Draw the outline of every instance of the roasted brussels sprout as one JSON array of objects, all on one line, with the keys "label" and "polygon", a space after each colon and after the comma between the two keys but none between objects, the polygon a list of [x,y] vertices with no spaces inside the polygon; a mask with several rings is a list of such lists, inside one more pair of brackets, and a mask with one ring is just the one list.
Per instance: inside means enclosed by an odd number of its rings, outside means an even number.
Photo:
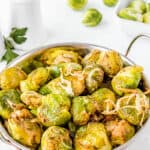
[{"label": "roasted brussels sprout", "polygon": [[86,5],[88,0],[68,0],[68,3],[71,8],[75,10],[79,10],[83,9]]},{"label": "roasted brussels sprout", "polygon": [[150,24],[150,12],[148,12],[144,14],[143,17],[143,22],[149,24]]},{"label": "roasted brussels sprout", "polygon": [[103,124],[99,123],[90,123],[86,125],[79,128],[76,133],[75,138],[75,150],[92,150],[96,149],[101,150],[112,150],[112,147],[109,141],[107,136],[106,131]]},{"label": "roasted brussels sprout", "polygon": [[17,110],[11,114],[11,116],[6,123],[5,122],[8,131],[11,136],[16,140],[22,144],[31,147],[37,147],[38,144],[40,144],[40,141],[42,133],[41,127],[36,123],[31,120],[34,119],[34,118],[30,112],[26,109],[21,109],[23,110]]},{"label": "roasted brussels sprout", "polygon": [[82,63],[84,66],[90,64],[96,64],[97,60],[98,60],[100,55],[100,51],[98,50],[94,50],[92,51],[83,58]]},{"label": "roasted brussels sprout", "polygon": [[99,64],[103,69],[106,74],[111,77],[115,75],[122,69],[123,65],[123,59],[122,61],[121,57],[118,52],[111,50],[109,51],[104,51],[100,53],[100,56],[97,62],[97,64]]},{"label": "roasted brussels sprout", "polygon": [[150,105],[149,101],[149,97],[146,96],[141,90],[137,89],[136,89],[134,93],[131,89],[131,92],[133,92],[133,93],[127,94],[119,99],[117,102],[116,106],[117,113],[120,118],[123,119],[127,120],[128,122],[134,125],[141,126],[142,126],[143,123],[147,118],[149,114]]},{"label": "roasted brussels sprout", "polygon": [[83,72],[85,77],[86,87],[88,89],[89,93],[91,93],[95,91],[95,90],[99,88],[102,82],[104,77],[104,73],[100,66],[99,65],[91,64],[92,65],[88,65],[84,68]]},{"label": "roasted brussels sprout", "polygon": [[66,95],[71,97],[80,95],[84,90],[85,88],[85,82],[84,77],[82,73],[83,72],[78,72],[76,75],[72,76],[68,76],[64,77],[62,73],[61,76],[55,79],[54,79],[47,84],[43,86],[40,90],[40,93],[44,95],[47,94],[51,93],[62,94]]},{"label": "roasted brussels sprout", "polygon": [[73,122],[77,125],[83,125],[87,124],[87,122],[91,119],[89,118],[93,115],[94,117],[95,113],[98,113],[99,109],[98,103],[89,96],[77,96],[79,97],[75,97],[72,101],[72,106],[71,110],[73,119]]},{"label": "roasted brussels sprout", "polygon": [[107,131],[109,136],[110,136],[111,144],[114,146],[121,145],[125,143],[133,137],[135,133],[135,131],[134,127],[127,122],[128,121],[122,120],[116,120],[112,121],[109,121],[105,124],[106,130]]},{"label": "roasted brussels sprout", "polygon": [[27,76],[25,72],[23,71],[18,67],[10,67],[12,68],[5,69],[0,75],[0,87],[5,90],[9,89],[13,89],[14,87],[14,89],[19,87],[20,81],[26,79],[26,75]]},{"label": "roasted brussels sprout", "polygon": [[143,15],[136,10],[132,8],[124,8],[120,10],[118,14],[118,16],[124,19],[126,19],[136,21],[142,22],[143,20]]},{"label": "roasted brussels sprout", "polygon": [[38,93],[34,91],[27,91],[21,94],[21,99],[23,102],[24,103],[31,109],[35,109],[39,107],[41,105],[42,101],[42,95],[41,95]]},{"label": "roasted brussels sprout", "polygon": [[41,86],[50,78],[50,74],[48,69],[43,67],[39,67],[41,68],[38,68],[30,73],[27,78],[26,80],[21,81],[20,86],[21,91],[23,92],[28,91],[33,91],[31,90],[36,91],[41,87],[39,86]]},{"label": "roasted brussels sprout", "polygon": [[142,0],[133,0],[129,5],[128,7],[132,8],[138,12],[140,13],[144,13],[146,10],[146,3]]},{"label": "roasted brussels sprout", "polygon": [[19,91],[18,91],[14,89],[10,89],[8,90],[4,90],[0,91],[0,116],[5,119],[8,119],[9,118],[11,113],[15,110],[18,109],[23,109],[21,108],[26,107],[21,103],[20,99],[20,95]]},{"label": "roasted brussels sprout", "polygon": [[100,23],[102,19],[102,16],[101,11],[100,13],[97,9],[91,8],[87,10],[83,18],[82,23],[86,25],[87,26],[91,27],[96,26]]},{"label": "roasted brussels sprout", "polygon": [[72,142],[70,137],[69,136],[69,131],[66,129],[62,127],[54,126],[52,126],[48,128],[44,133],[42,137],[41,144],[41,150],[72,150]]},{"label": "roasted brussels sprout", "polygon": [[103,0],[104,4],[110,7],[115,6],[117,4],[118,0]]},{"label": "roasted brussels sprout", "polygon": [[45,126],[62,125],[66,123],[70,120],[71,116],[70,111],[69,113],[70,106],[71,108],[71,103],[69,98],[63,95],[54,94],[50,94],[42,98],[42,104],[37,110],[37,116],[41,123]]},{"label": "roasted brussels sprout", "polygon": [[121,96],[125,91],[124,89],[126,88],[129,89],[127,88],[133,89],[137,88],[142,77],[142,74],[143,68],[139,66],[129,66],[124,68],[113,78],[111,83],[114,91],[119,95]]},{"label": "roasted brussels sprout", "polygon": [[51,65],[53,64],[54,65],[62,63],[74,62],[76,63],[80,62],[80,58],[81,59],[78,53],[74,52],[75,51],[70,51],[70,49],[69,48],[65,48],[61,47],[63,48],[59,47],[61,48],[55,48],[47,50],[41,57],[41,59],[40,59],[44,64]]},{"label": "roasted brussels sprout", "polygon": [[93,99],[97,101],[99,105],[101,112],[106,115],[112,114],[112,109],[114,108],[116,100],[115,94],[109,89],[105,88],[102,88],[96,91],[91,95]]}]

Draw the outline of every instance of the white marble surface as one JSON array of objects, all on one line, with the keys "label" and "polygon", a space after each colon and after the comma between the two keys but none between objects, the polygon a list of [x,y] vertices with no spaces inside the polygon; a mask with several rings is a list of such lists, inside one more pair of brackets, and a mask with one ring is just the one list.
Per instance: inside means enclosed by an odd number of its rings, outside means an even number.
[{"label": "white marble surface", "polygon": [[[43,14],[44,24],[47,30],[48,35],[48,39],[46,43],[72,42],[84,42],[101,45],[117,50],[124,54],[130,42],[133,38],[131,35],[130,37],[123,32],[115,18],[114,12],[114,8],[109,8],[103,5],[100,0],[90,0],[86,8],[82,11],[76,12],[72,10],[67,6],[66,1],[68,0],[41,0],[41,5]],[[150,77],[150,63],[149,59],[150,55],[150,40],[143,38],[137,42],[133,48],[133,50],[130,54],[129,57],[134,60],[138,64],[144,66],[146,74]],[[83,15],[87,8],[91,8],[92,7],[99,9],[103,14],[103,19],[100,25],[94,28],[89,28],[82,25],[81,20]],[[141,131],[136,141],[129,147],[125,150],[150,150],[150,125],[147,125],[144,130]],[[7,20],[9,12],[9,8],[8,6],[9,0],[0,0],[0,25],[4,31],[7,27]],[[0,150],[9,150],[13,149],[0,142]],[[0,66],[0,70],[5,65],[1,63]]]}]

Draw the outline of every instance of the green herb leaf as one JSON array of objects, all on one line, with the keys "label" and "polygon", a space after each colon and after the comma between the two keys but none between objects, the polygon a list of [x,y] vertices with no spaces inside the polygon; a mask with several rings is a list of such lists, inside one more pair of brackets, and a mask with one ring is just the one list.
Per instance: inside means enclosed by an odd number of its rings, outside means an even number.
[{"label": "green herb leaf", "polygon": [[27,39],[26,37],[17,36],[12,39],[18,44],[21,44],[25,42]]},{"label": "green herb leaf", "polygon": [[13,44],[11,40],[7,39],[4,37],[4,41],[5,49],[14,49],[14,48]]}]

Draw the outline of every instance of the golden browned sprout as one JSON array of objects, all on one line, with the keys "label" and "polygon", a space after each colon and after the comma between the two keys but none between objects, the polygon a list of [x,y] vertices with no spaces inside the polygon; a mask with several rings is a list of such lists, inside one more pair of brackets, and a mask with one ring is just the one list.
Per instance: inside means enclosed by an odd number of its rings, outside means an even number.
[{"label": "golden browned sprout", "polygon": [[0,87],[5,90],[9,89],[13,89],[14,87],[14,89],[19,87],[20,83],[20,81],[24,80],[24,78],[25,80],[27,76],[25,72],[23,71],[18,67],[10,67],[12,68],[5,69],[0,75]]},{"label": "golden browned sprout", "polygon": [[134,126],[130,125],[127,121],[123,120],[113,120],[115,121],[110,121],[106,122],[105,126],[109,136],[110,136],[110,139],[113,146],[121,145],[125,143],[129,140],[134,136],[135,132]]},{"label": "golden browned sprout", "polygon": [[13,138],[22,144],[26,145],[27,146],[35,148],[39,144],[41,139],[42,131],[40,127],[37,123],[31,121],[34,119],[34,118],[30,112],[26,109],[21,109],[23,110],[18,110],[12,113],[10,118],[6,121],[6,126],[9,133]]},{"label": "golden browned sprout", "polygon": [[118,52],[111,50],[109,51],[103,51],[101,52],[98,60],[97,63],[98,64],[101,66],[106,74],[111,77],[115,76],[122,68],[123,66],[123,61],[121,57]]}]

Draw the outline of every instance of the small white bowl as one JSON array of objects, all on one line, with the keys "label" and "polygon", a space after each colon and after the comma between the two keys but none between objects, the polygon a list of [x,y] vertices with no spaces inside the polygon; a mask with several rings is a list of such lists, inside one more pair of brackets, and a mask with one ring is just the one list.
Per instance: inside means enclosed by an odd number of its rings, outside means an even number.
[{"label": "small white bowl", "polygon": [[147,24],[136,21],[129,20],[121,18],[118,16],[118,12],[123,8],[126,8],[132,0],[120,0],[115,10],[115,15],[123,31],[124,31],[129,35],[136,36],[140,34],[149,33],[150,35],[150,24]]}]

